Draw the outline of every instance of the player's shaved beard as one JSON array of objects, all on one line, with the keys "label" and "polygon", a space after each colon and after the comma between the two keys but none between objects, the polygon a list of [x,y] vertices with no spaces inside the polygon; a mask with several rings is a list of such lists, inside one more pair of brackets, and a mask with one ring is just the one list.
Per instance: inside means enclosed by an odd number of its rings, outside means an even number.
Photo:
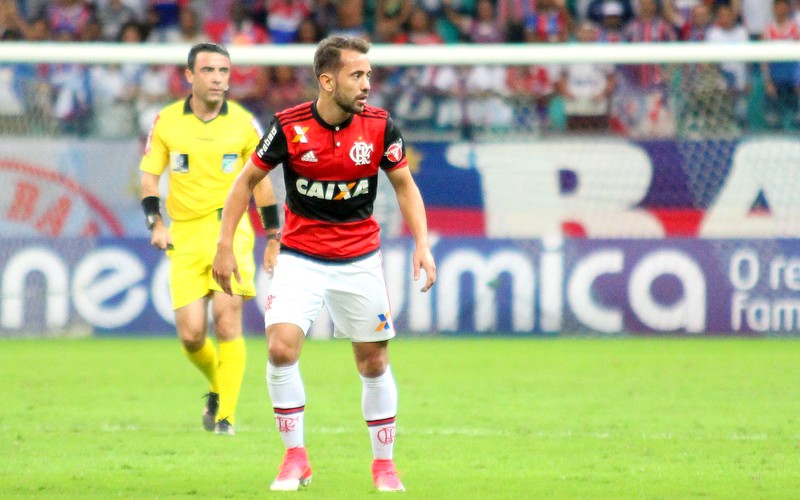
[{"label": "player's shaved beard", "polygon": [[352,114],[360,114],[364,108],[360,106],[360,103],[358,103],[357,98],[353,98],[351,101],[347,101],[341,97],[336,90],[333,95],[333,100],[336,105],[342,110],[347,113]]}]

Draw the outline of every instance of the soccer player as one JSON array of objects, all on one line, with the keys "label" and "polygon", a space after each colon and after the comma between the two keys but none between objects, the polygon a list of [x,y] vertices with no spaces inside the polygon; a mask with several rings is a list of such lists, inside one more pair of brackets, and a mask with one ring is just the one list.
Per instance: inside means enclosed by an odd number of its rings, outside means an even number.
[{"label": "soccer player", "polygon": [[423,269],[426,276],[422,291],[428,291],[436,281],[436,270],[427,235],[427,224],[422,197],[409,171],[402,137],[385,110],[366,105],[370,89],[371,68],[367,55],[370,45],[362,39],[331,36],[319,42],[313,61],[319,89],[317,99],[277,113],[253,155],[234,184],[225,205],[217,253],[213,266],[214,277],[225,291],[231,294],[241,275],[232,247],[236,222],[245,211],[252,189],[273,169],[283,164],[287,195],[279,255],[272,246],[267,257],[274,274],[264,310],[268,346],[267,381],[278,431],[287,450],[271,490],[295,490],[311,481],[311,470],[304,443],[304,413],[306,398],[298,362],[305,335],[320,310],[326,306],[334,323],[336,336],[350,338],[362,386],[362,411],[368,429],[373,451],[372,476],[378,491],[405,491],[392,461],[398,393],[389,365],[388,342],[395,334],[380,256],[379,226],[372,215],[379,169],[385,173],[393,187],[404,219],[416,244],[412,259],[414,280],[418,280]]},{"label": "soccer player", "polygon": [[[223,435],[234,435],[235,413],[245,366],[245,347],[241,324],[243,301],[255,296],[254,231],[247,216],[238,217],[232,229],[233,249],[241,267],[241,279],[226,295],[212,278],[211,265],[215,254],[223,204],[232,184],[258,143],[263,131],[252,114],[239,105],[226,99],[231,66],[229,54],[223,46],[201,42],[190,49],[185,77],[191,86],[191,95],[162,109],[154,121],[140,166],[142,203],[153,246],[166,251],[170,261],[170,290],[177,331],[185,354],[207,379],[210,386],[202,419],[204,429]],[[279,225],[274,193],[269,179],[265,178],[253,192],[268,234],[275,233]],[[159,179],[166,170],[169,179],[166,210],[172,222],[168,229],[160,213]],[[207,321],[210,301],[217,347],[209,340]]]}]

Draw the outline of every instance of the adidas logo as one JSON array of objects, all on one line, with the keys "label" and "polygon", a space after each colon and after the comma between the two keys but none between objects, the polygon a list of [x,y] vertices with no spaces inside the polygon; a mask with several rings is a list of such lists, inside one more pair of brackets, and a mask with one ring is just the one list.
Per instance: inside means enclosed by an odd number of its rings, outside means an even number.
[{"label": "adidas logo", "polygon": [[301,161],[310,162],[318,162],[318,158],[314,155],[313,151],[309,151],[301,157]]}]

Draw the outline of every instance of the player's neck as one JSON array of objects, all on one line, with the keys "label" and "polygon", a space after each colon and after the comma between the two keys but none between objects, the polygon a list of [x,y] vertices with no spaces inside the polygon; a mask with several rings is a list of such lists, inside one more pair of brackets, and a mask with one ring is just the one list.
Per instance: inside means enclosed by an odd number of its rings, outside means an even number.
[{"label": "player's neck", "polygon": [[331,99],[326,99],[323,97],[319,97],[316,102],[316,108],[320,118],[329,125],[334,126],[338,125],[348,120],[353,114],[344,110]]},{"label": "player's neck", "polygon": [[214,119],[220,112],[224,101],[220,101],[215,103],[202,100],[193,94],[190,100],[190,105],[193,113],[196,117],[204,122]]}]

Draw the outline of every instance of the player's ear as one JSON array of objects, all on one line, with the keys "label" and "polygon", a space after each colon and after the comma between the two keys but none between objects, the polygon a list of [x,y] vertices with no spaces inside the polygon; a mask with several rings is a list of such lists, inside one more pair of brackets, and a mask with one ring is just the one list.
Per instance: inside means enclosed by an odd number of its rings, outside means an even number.
[{"label": "player's ear", "polygon": [[191,69],[187,68],[186,68],[184,73],[186,81],[190,84],[192,83],[193,73]]},{"label": "player's ear", "polygon": [[321,88],[328,92],[332,92],[334,83],[333,82],[333,76],[328,73],[322,73],[319,77],[319,81]]}]

